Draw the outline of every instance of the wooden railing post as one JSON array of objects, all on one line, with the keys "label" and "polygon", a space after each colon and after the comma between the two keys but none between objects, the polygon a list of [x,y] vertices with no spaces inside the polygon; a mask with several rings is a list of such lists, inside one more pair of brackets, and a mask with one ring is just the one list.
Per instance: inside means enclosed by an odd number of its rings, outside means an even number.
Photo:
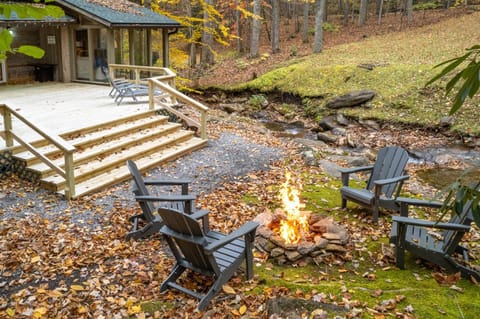
[{"label": "wooden railing post", "polygon": [[13,145],[13,138],[11,132],[13,128],[12,123],[12,118],[11,114],[8,109],[4,106],[6,105],[2,105],[2,111],[4,123],[5,137],[5,138],[6,147],[12,147]]},{"label": "wooden railing post", "polygon": [[149,81],[148,83],[149,89],[149,110],[154,110],[154,86],[152,82],[153,81]]},{"label": "wooden railing post", "polygon": [[64,153],[65,167],[64,165],[66,182],[65,195],[66,199],[70,199],[74,197],[75,195],[75,185],[74,168],[73,155],[73,151],[65,151]]},{"label": "wooden railing post", "polygon": [[206,126],[207,117],[206,115],[206,111],[201,111],[201,135],[200,133],[201,138],[205,140],[207,139]]}]

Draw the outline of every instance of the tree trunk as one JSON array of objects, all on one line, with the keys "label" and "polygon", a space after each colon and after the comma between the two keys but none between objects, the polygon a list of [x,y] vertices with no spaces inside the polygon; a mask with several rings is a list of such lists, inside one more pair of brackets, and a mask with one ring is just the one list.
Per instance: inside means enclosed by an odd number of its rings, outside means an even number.
[{"label": "tree trunk", "polygon": [[[188,46],[189,50],[189,64],[190,68],[194,68],[196,65],[196,46],[195,41],[193,38],[193,27],[188,27],[187,32],[187,39],[189,43]],[[183,6],[185,10],[187,17],[192,18],[192,10],[191,1],[185,0],[183,0]]]},{"label": "tree trunk", "polygon": [[303,22],[302,39],[303,43],[307,43],[308,42],[309,28],[309,17],[310,3],[309,1],[305,1],[304,5],[303,16]]},{"label": "tree trunk", "polygon": [[323,47],[323,19],[324,15],[323,11],[325,7],[325,4],[326,0],[316,0],[315,3],[315,31],[313,49],[313,53],[319,53],[322,51]]},{"label": "tree trunk", "polygon": [[359,20],[359,25],[361,26],[365,24],[367,17],[368,0],[360,0]]},{"label": "tree trunk", "polygon": [[279,42],[280,34],[280,0],[272,0],[272,13],[271,34],[272,38],[271,42],[272,48],[272,53],[275,54],[280,52]]},{"label": "tree trunk", "polygon": [[[213,38],[212,31],[214,27],[211,19],[205,7],[204,10],[204,28],[202,38],[202,42],[203,44],[201,54],[201,63],[204,64],[210,64],[210,65],[214,64],[213,43]],[[213,5],[213,0],[205,0],[205,6],[209,7]]]},{"label": "tree trunk", "polygon": [[252,34],[250,52],[250,57],[254,58],[259,56],[259,41],[260,37],[261,19],[260,15],[261,13],[261,0],[254,0],[253,5],[253,13],[255,16],[252,20]]},{"label": "tree trunk", "polygon": [[348,22],[350,11],[350,2],[347,0],[340,0],[344,3],[343,10],[343,24],[346,25],[348,24]]},{"label": "tree trunk", "polygon": [[379,4],[377,0],[378,6],[378,24],[380,25],[382,20],[383,12],[383,8],[384,0],[380,0],[380,2]]},{"label": "tree trunk", "polygon": [[236,41],[237,43],[237,50],[239,53],[243,52],[242,39],[242,35],[241,37],[242,32],[242,28],[240,12],[238,9],[239,4],[238,1],[239,0],[235,0],[235,6],[237,10],[235,12],[235,17],[237,33],[236,35],[237,37]]},{"label": "tree trunk", "polygon": [[409,24],[413,22],[413,0],[405,0],[405,10],[407,18],[407,21]]}]

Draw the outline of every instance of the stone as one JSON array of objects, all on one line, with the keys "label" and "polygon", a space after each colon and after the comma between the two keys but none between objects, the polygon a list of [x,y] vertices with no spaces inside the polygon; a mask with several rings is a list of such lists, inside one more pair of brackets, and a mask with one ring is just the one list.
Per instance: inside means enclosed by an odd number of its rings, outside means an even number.
[{"label": "stone", "polygon": [[320,160],[318,163],[318,165],[322,168],[324,172],[331,176],[335,178],[340,178],[341,176],[339,169],[342,166],[337,165],[337,164],[327,160]]},{"label": "stone", "polygon": [[317,133],[317,139],[326,143],[331,144],[335,143],[337,140],[337,136],[336,136],[329,132],[321,132]]},{"label": "stone", "polygon": [[336,244],[333,244],[329,243],[325,249],[327,251],[333,252],[337,252],[346,253],[347,251],[347,250],[344,246]]},{"label": "stone", "polygon": [[345,136],[346,134],[346,129],[340,127],[337,127],[333,128],[331,132],[332,132],[332,134],[340,136]]},{"label": "stone", "polygon": [[259,223],[259,225],[262,225],[269,226],[273,219],[272,213],[268,210],[266,210],[266,211],[257,215],[254,219],[255,222]]},{"label": "stone", "polygon": [[443,127],[449,127],[454,124],[455,118],[452,116],[445,116],[441,118],[439,122],[439,125]]},{"label": "stone", "polygon": [[362,120],[358,122],[366,127],[370,128],[376,131],[379,131],[381,128],[379,124],[375,121],[371,120]]},{"label": "stone", "polygon": [[266,252],[270,252],[269,253],[274,249],[278,247],[271,241],[265,238],[258,236],[257,236],[255,240],[255,245],[260,249]]},{"label": "stone", "polygon": [[331,227],[333,220],[331,217],[326,217],[328,218],[324,218],[311,225],[310,226],[311,231],[317,232],[320,233],[324,233],[328,232]]},{"label": "stone", "polygon": [[327,145],[323,141],[310,139],[298,138],[296,138],[295,141],[305,147],[315,150],[321,150],[325,149]]},{"label": "stone", "polygon": [[314,250],[320,250],[326,248],[328,244],[328,240],[319,235],[317,235],[314,237],[314,241],[315,247],[314,245]]},{"label": "stone", "polygon": [[265,225],[261,225],[261,226],[257,228],[257,234],[262,237],[267,239],[271,237],[272,235],[272,230],[268,227]]},{"label": "stone", "polygon": [[284,255],[285,251],[285,250],[279,247],[275,247],[277,248],[272,249],[270,253],[270,256],[274,258]]},{"label": "stone", "polygon": [[317,160],[313,151],[314,150],[307,150],[302,153],[302,156],[305,163],[306,164],[309,166],[316,166],[317,164]]},{"label": "stone", "polygon": [[343,114],[337,114],[336,118],[336,122],[341,125],[344,126],[348,126],[350,123],[350,121],[346,118],[345,117]]},{"label": "stone", "polygon": [[294,262],[301,259],[303,256],[298,251],[294,250],[289,250],[285,251],[285,253],[286,258],[291,262]]},{"label": "stone", "polygon": [[336,117],[334,116],[326,116],[321,119],[318,124],[319,124],[320,128],[324,130],[322,131],[326,131],[334,129],[337,125],[336,124]]},{"label": "stone", "polygon": [[301,242],[298,246],[298,252],[303,255],[307,255],[311,253],[315,248],[315,246],[313,242]]},{"label": "stone", "polygon": [[336,97],[326,103],[326,108],[337,109],[345,107],[353,107],[361,105],[373,99],[376,95],[375,91],[371,90],[361,90],[357,91],[353,91],[344,95]]},{"label": "stone", "polygon": [[236,113],[241,113],[245,111],[245,107],[241,104],[221,104],[219,105],[220,109],[221,109],[229,114]]},{"label": "stone", "polygon": [[278,265],[282,265],[287,264],[288,261],[286,257],[284,256],[286,255],[281,255],[283,256],[280,256],[276,258],[275,257],[275,261],[276,261]]}]

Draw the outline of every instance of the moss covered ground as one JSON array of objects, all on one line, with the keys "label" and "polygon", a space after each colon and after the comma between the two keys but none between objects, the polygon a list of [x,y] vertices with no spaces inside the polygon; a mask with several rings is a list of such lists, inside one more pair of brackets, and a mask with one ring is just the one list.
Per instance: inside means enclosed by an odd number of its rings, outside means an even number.
[{"label": "moss covered ground", "polygon": [[[258,91],[263,93],[274,92],[290,93],[310,100],[314,99],[317,106],[315,115],[320,116],[328,111],[323,107],[330,98],[360,89],[370,89],[376,91],[376,96],[367,107],[340,110],[344,114],[355,117],[377,119],[383,121],[422,125],[431,127],[438,125],[441,118],[448,115],[450,107],[450,97],[445,97],[442,87],[445,81],[425,88],[425,83],[441,70],[432,68],[438,63],[463,54],[465,49],[477,44],[480,37],[478,22],[480,18],[480,12],[476,12],[433,25],[409,31],[368,38],[362,41],[333,47],[325,50],[322,53],[290,60],[278,68],[263,75],[252,81],[231,87],[228,89]],[[480,135],[480,126],[477,115],[480,99],[477,95],[473,100],[468,100],[456,118],[451,130],[470,135]]]}]

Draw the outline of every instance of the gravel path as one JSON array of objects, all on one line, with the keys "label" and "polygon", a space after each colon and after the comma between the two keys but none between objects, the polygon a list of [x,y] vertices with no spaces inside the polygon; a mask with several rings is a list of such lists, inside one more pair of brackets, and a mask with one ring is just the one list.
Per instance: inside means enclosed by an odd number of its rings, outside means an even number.
[{"label": "gravel path", "polygon": [[[258,144],[231,133],[222,133],[218,139],[210,139],[207,147],[148,172],[149,178],[155,179],[170,178],[175,178],[191,180],[190,192],[197,194],[203,193],[208,194],[224,182],[230,181],[249,172],[268,169],[269,164],[273,161],[281,159],[284,155],[281,149]],[[93,227],[98,226],[101,219],[95,211],[99,206],[104,210],[109,210],[114,204],[119,202],[123,205],[128,206],[136,205],[129,187],[130,182],[123,183],[114,187],[108,192],[108,196],[100,196],[96,198],[94,206],[83,203],[79,204],[75,202],[70,203],[62,199],[57,195],[30,185],[25,186],[25,182],[17,181],[18,187],[0,183],[0,220],[13,217],[18,218],[36,214],[43,214],[45,218],[53,219],[68,216],[74,224],[87,224]]]}]

